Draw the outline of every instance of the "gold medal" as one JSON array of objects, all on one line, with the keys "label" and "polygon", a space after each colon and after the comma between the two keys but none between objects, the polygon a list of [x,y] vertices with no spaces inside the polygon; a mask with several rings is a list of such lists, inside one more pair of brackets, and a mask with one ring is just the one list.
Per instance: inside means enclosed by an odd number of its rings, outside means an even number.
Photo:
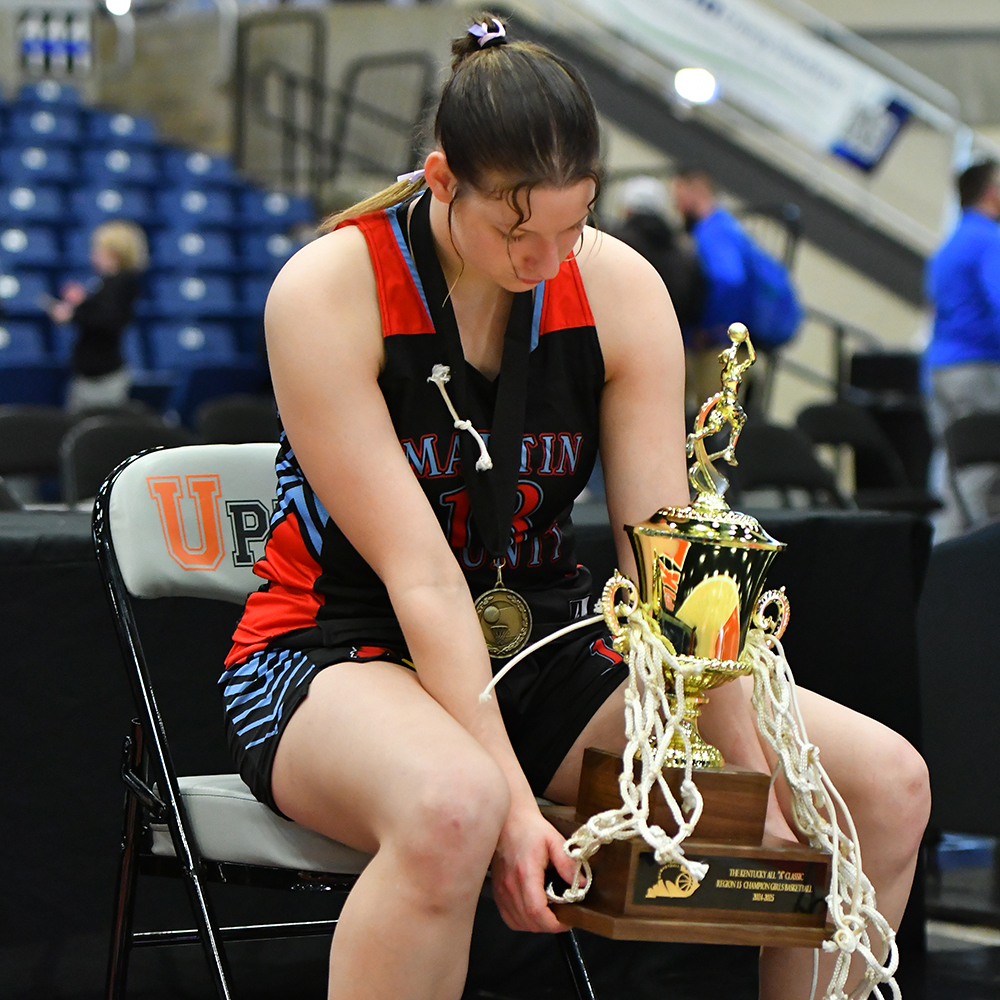
[{"label": "gold medal", "polygon": [[475,602],[475,608],[478,615],[489,654],[492,658],[507,658],[521,650],[529,638],[532,626],[532,618],[530,608],[521,596],[503,585],[501,570],[502,563],[497,562],[497,581],[495,587],[481,595]]}]

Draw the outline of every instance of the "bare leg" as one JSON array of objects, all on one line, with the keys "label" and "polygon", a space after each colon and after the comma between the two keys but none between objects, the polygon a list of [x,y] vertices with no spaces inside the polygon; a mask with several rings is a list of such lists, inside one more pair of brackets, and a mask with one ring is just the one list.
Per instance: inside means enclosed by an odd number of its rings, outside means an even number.
[{"label": "bare leg", "polygon": [[413,672],[387,663],[343,663],[320,672],[280,739],[271,785],[278,807],[297,822],[375,855],[346,902],[331,949],[329,997],[333,1000],[447,1000],[462,995],[475,906],[509,805],[507,781],[488,753],[422,688]]},{"label": "bare leg", "polygon": [[624,749],[626,743],[624,721],[624,691],[626,686],[624,682],[601,706],[578,737],[557,770],[545,792],[546,797],[561,804],[572,805],[576,804],[584,750],[590,747],[596,747],[620,754]]},{"label": "bare leg", "polygon": [[[812,692],[798,688],[798,698],[809,740],[820,748],[821,762],[851,811],[858,834],[864,871],[874,886],[878,908],[893,927],[897,929],[908,899],[920,842],[929,815],[930,795],[927,771],[922,759],[906,740],[879,723]],[[746,677],[712,693],[715,709],[725,708],[730,722],[719,710],[707,716],[701,731],[735,763],[739,763],[771,770],[776,760],[770,749],[759,742],[757,752],[746,741],[746,722],[739,719],[740,707],[755,731],[755,719],[749,701],[752,686]],[[762,949],[760,967],[761,1000],[806,1000],[812,975],[813,953],[806,949]],[[791,825],[790,789],[782,779],[776,783],[778,804]],[[834,957],[821,953],[818,993],[823,989],[832,972]],[[864,970],[856,961],[848,987],[857,984]]]}]

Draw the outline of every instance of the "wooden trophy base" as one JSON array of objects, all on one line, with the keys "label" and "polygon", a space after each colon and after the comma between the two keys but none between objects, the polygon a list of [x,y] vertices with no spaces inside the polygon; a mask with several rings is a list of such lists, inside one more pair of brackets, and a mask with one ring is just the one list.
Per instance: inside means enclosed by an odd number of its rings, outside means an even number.
[{"label": "wooden trophy base", "polygon": [[[658,866],[650,847],[640,838],[606,844],[590,859],[594,881],[583,903],[552,905],[561,922],[616,939],[732,944],[818,947],[828,936],[825,898],[829,888],[830,856],[796,842],[763,837],[770,777],[740,768],[694,770],[693,777],[704,799],[704,809],[693,838],[684,842],[685,857],[709,864],[709,872],[699,884],[679,865]],[[542,812],[567,837],[594,814],[620,807],[619,778],[621,757],[592,747],[585,752],[577,807],[549,806]],[[649,822],[672,834],[677,826],[658,787],[651,794]],[[678,801],[682,769],[666,769],[663,775]]]}]

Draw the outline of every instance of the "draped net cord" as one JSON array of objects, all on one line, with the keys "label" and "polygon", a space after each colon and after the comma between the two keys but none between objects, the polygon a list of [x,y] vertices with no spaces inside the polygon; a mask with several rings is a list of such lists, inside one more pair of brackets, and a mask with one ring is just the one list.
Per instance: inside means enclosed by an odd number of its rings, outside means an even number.
[{"label": "draped net cord", "polygon": [[[593,880],[589,860],[603,844],[639,836],[653,848],[657,864],[677,863],[700,883],[709,865],[686,859],[681,844],[694,830],[702,811],[702,797],[692,778],[691,742],[683,726],[684,676],[700,672],[696,664],[681,664],[645,619],[630,581],[616,573],[604,588],[605,618],[613,633],[623,631],[618,619],[625,618],[629,649],[629,679],[625,693],[626,743],[619,783],[623,806],[594,815],[565,842],[564,851],[577,865],[571,886],[558,896],[549,885],[546,893],[553,902],[576,903],[584,898]],[[876,908],[874,889],[863,872],[856,831],[850,812],[820,763],[818,747],[808,742],[798,705],[793,677],[778,640],[757,628],[749,629],[742,659],[752,664],[754,679],[753,702],[760,732],[775,751],[791,789],[794,823],[811,845],[831,855],[831,883],[826,905],[835,929],[822,950],[839,953],[823,1000],[862,1000],[872,995],[887,1000],[879,985],[888,984],[891,1000],[902,1000],[894,975],[899,963],[894,930]],[[679,733],[686,751],[680,806],[662,776],[663,758],[675,732]],[[649,793],[658,784],[679,830],[671,838],[657,824],[649,825]],[[525,649],[500,671],[479,698],[485,701],[498,681],[528,654],[563,634],[600,620],[599,615],[566,627]],[[867,965],[863,982],[849,995],[845,991],[852,955],[858,953]],[[674,706],[671,710],[665,682],[664,665],[674,672]],[[631,603],[612,605],[613,597],[623,588],[630,590]],[[868,927],[874,928],[882,942],[876,957]],[[849,831],[845,835],[836,820],[839,807]],[[818,972],[817,951],[810,1000],[814,997]],[[641,760],[639,784],[634,781],[633,762]]]}]

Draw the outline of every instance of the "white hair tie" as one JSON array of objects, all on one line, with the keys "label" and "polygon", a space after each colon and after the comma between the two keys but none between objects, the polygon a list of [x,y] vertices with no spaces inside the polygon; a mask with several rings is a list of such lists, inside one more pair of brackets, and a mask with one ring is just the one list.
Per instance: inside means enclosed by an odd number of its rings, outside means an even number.
[{"label": "white hair tie", "polygon": [[468,33],[477,38],[480,49],[481,48],[506,42],[506,30],[504,24],[494,17],[492,29],[486,21],[469,26]]}]

